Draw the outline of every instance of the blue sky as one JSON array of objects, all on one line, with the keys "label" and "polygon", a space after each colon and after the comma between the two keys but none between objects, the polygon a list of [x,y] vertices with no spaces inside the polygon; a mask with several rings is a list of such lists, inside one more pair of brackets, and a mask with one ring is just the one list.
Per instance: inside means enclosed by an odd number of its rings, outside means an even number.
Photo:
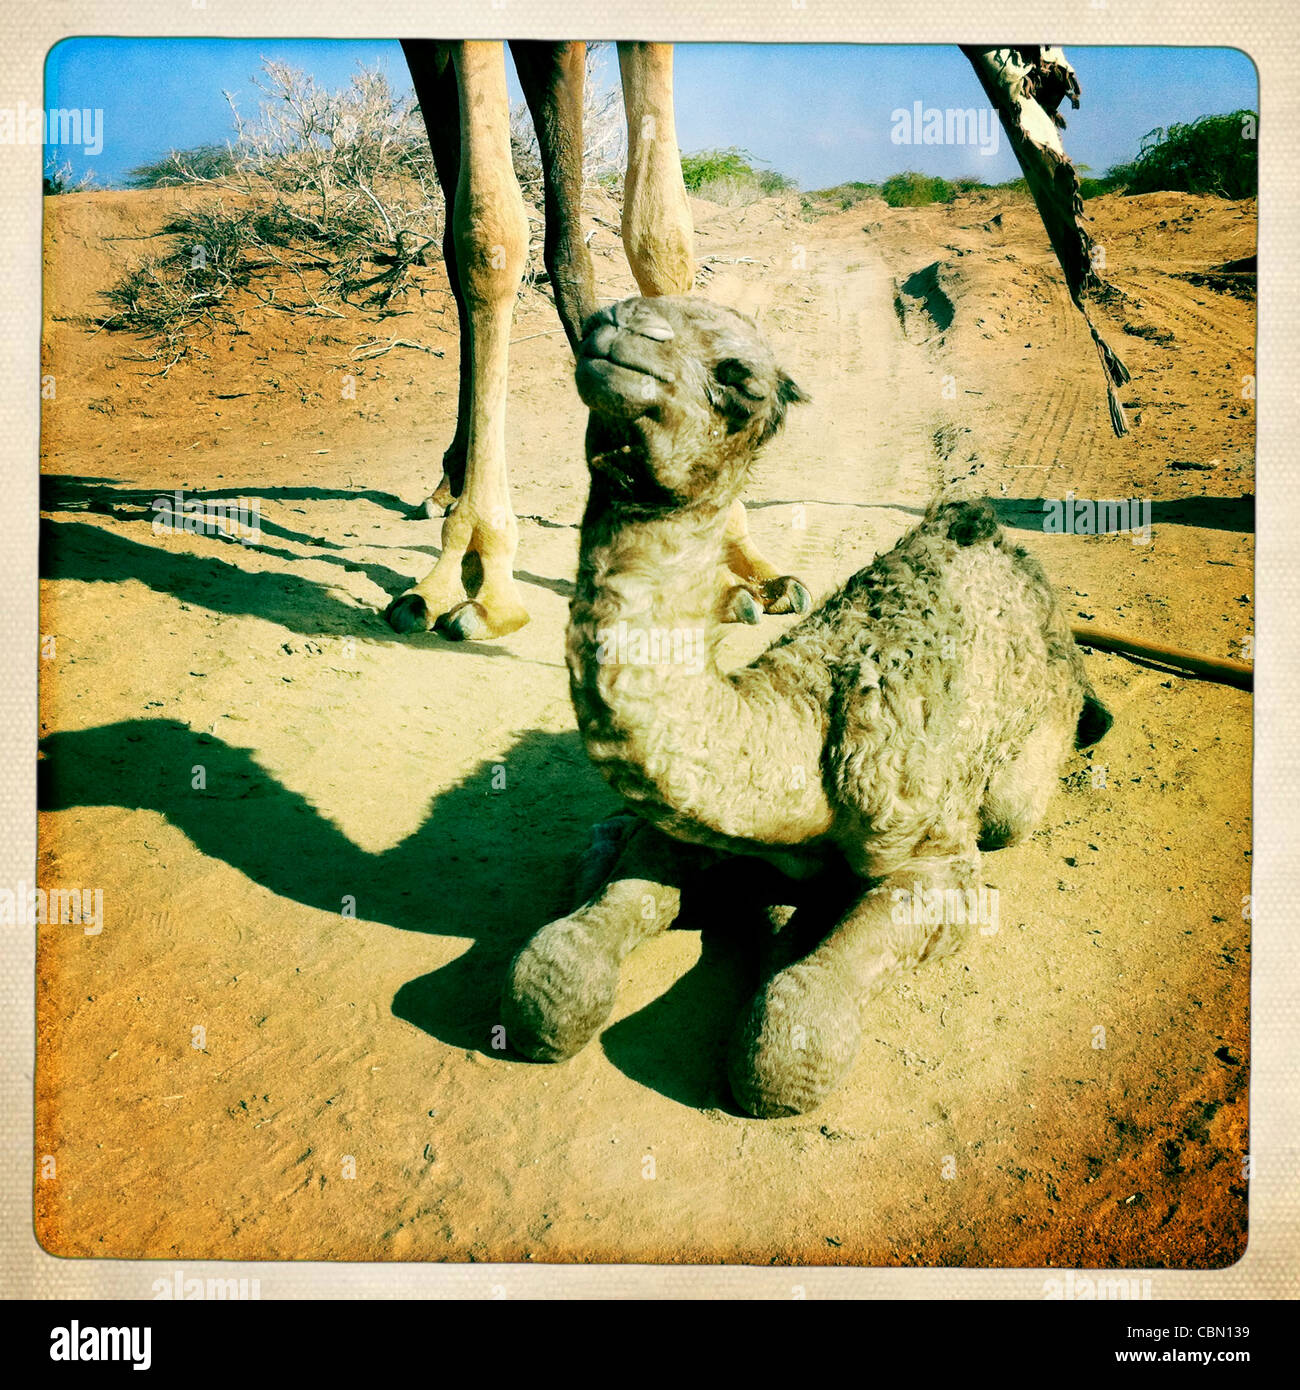
[{"label": "blue sky", "polygon": [[[952,47],[681,44],[676,55],[676,100],[680,142],[684,151],[736,145],[810,189],[853,179],[875,181],[906,167],[941,175],[971,174],[995,182],[1020,173],[1004,140],[986,157],[976,145],[898,145],[890,139],[895,109],[987,107],[969,63]],[[343,87],[358,63],[383,65],[396,89],[410,86],[400,49],[395,41],[317,40],[112,39],[80,38],[60,42],[47,58],[45,107],[102,109],[104,145],[97,157],[65,145],[54,152],[57,162],[69,161],[77,175],[90,168],[102,185],[121,182],[128,169],[176,149],[225,140],[232,130],[223,90],[231,91],[250,114],[258,97],[251,84],[263,58],[274,58],[311,73],[324,88]],[[1067,50],[1084,90],[1081,110],[1067,113],[1066,147],[1074,160],[1098,171],[1133,156],[1144,133],[1158,126],[1244,107],[1259,109],[1255,67],[1244,54],[1230,49],[1073,47]],[[612,51],[605,62],[609,80],[617,81]],[[511,70],[512,96],[521,99]]]}]

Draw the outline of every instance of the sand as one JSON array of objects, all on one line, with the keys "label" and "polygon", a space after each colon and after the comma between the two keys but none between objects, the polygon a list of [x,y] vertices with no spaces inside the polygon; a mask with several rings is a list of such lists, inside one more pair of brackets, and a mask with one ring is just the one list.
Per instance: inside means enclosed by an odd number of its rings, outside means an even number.
[{"label": "sand", "polygon": [[[819,1111],[784,1121],[738,1115],[723,1075],[724,1043],[752,984],[756,943],[719,907],[631,956],[612,1024],[582,1055],[558,1067],[529,1065],[491,1046],[503,966],[527,934],[564,910],[588,827],[617,804],[581,750],[568,700],[562,641],[585,487],[582,410],[545,289],[520,296],[507,430],[529,626],[494,644],[391,633],[382,607],[433,563],[440,528],[409,513],[437,480],[457,398],[454,322],[439,267],[398,318],[308,318],[241,301],[241,331],[220,331],[162,378],[141,340],[86,327],[101,291],[145,249],[183,194],[138,191],[48,198],[44,442],[43,590],[41,883],[103,889],[103,930],[47,925],[39,934],[35,1226],[46,1250],[71,1256],[940,1265],[1225,1266],[1246,1242],[1251,696],[1100,652],[1086,662],[1117,723],[1101,746],[1075,759],[1032,842],[985,857],[984,879],[999,890],[999,929],[893,985],[876,1003],[857,1070]],[[811,395],[761,462],[747,495],[752,530],[770,555],[824,593],[893,542],[942,484],[965,480],[1046,565],[1072,618],[1221,656],[1239,656],[1253,629],[1253,399],[1255,305],[1202,273],[1255,250],[1256,204],[1160,193],[1088,203],[1119,297],[1097,319],[1132,371],[1129,438],[1111,437],[1099,364],[1029,204],[985,199],[904,211],[873,202],[806,221],[792,197],[725,209],[697,202],[700,292],[758,315],[784,364]],[[152,530],[152,499],[170,491],[257,499],[261,544]],[[1043,500],[1151,498],[1152,538],[1043,534]],[[612,299],[633,290],[613,232],[595,223],[599,292]],[[727,633],[725,659],[743,663],[784,629],[777,617]],[[396,336],[431,347],[356,361],[356,345]]]}]

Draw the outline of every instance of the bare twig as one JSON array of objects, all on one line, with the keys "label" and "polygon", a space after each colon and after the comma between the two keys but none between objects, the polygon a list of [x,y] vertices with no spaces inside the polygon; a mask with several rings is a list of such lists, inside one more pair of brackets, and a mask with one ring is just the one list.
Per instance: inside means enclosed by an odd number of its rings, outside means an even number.
[{"label": "bare twig", "polygon": [[528,341],[532,339],[546,336],[550,336],[564,331],[564,328],[555,328],[526,335],[522,337],[511,340],[510,344],[511,346]]},{"label": "bare twig", "polygon": [[379,357],[398,347],[404,347],[441,357],[445,355],[443,350],[429,347],[411,340],[394,337],[386,343],[375,340],[355,347],[351,355],[354,360],[367,360]]}]

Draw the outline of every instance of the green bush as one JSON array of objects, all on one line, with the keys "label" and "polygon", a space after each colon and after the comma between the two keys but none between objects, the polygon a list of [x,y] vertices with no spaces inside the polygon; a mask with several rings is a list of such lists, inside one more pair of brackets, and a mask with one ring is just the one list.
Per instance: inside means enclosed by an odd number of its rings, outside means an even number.
[{"label": "green bush", "polygon": [[1117,165],[1107,172],[1104,182],[1129,194],[1163,191],[1174,191],[1216,195],[1236,199],[1256,196],[1258,186],[1257,159],[1257,114],[1242,108],[1229,114],[1203,116],[1192,122],[1153,130],[1144,137],[1138,156],[1129,164]]},{"label": "green bush", "polygon": [[889,177],[882,186],[882,196],[888,205],[895,208],[921,206],[937,203],[951,203],[956,195],[957,189],[949,182],[941,177],[924,175],[915,171],[906,171]]},{"label": "green bush", "polygon": [[759,185],[764,194],[774,194],[791,191],[797,189],[797,180],[775,170],[758,170],[758,177]]},{"label": "green bush", "polygon": [[756,174],[744,151],[734,148],[705,150],[682,155],[682,169],[684,182],[688,192],[697,193],[704,184],[725,179],[746,180],[756,180]]},{"label": "green bush", "polygon": [[[1244,108],[1225,115],[1208,115],[1186,124],[1176,124],[1147,133],[1134,160],[1117,164],[1095,177],[1086,164],[1078,166],[1081,195],[1085,200],[1117,191],[1132,194],[1157,191],[1175,191],[1210,194],[1236,199],[1257,195],[1257,115]],[[890,208],[921,206],[936,202],[951,203],[958,194],[985,192],[1029,197],[1028,185],[1023,176],[990,186],[966,175],[951,181],[907,170],[892,176],[881,185],[852,181],[803,195],[804,216],[818,216],[838,206],[844,211],[871,197],[882,196]],[[739,151],[713,151],[714,155],[735,155]]]},{"label": "green bush", "polygon": [[735,147],[724,149],[710,149],[682,155],[683,179],[688,192],[714,201],[726,203],[752,201],[759,197],[794,190],[797,185],[795,180],[774,170],[757,168],[748,152]]},{"label": "green bush", "polygon": [[805,208],[810,208],[819,203],[837,204],[840,210],[847,210],[868,199],[881,196],[881,185],[859,181],[851,181],[823,189],[811,191],[805,195],[803,200]]},{"label": "green bush", "polygon": [[1080,176],[1080,195],[1084,200],[1114,192],[1117,185],[1107,176],[1098,178]]},{"label": "green bush", "polygon": [[128,171],[127,185],[134,188],[146,188],[176,186],[200,180],[221,178],[232,174],[237,169],[237,158],[233,150],[224,145],[206,144],[187,150],[170,152],[165,158],[140,165]]}]

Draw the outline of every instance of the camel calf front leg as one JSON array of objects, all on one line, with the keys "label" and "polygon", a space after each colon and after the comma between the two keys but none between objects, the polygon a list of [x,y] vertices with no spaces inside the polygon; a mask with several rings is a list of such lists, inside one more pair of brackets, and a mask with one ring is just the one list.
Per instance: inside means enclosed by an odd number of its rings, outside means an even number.
[{"label": "camel calf front leg", "polygon": [[723,550],[721,620],[750,623],[758,622],[760,611],[772,614],[805,614],[811,611],[812,599],[807,588],[796,577],[781,574],[758,550],[749,534],[744,503],[738,498],[728,512]]},{"label": "camel calf front leg", "polygon": [[[611,874],[582,907],[540,929],[510,963],[502,1001],[502,1017],[509,1046],[536,1061],[559,1061],[574,1055],[594,1037],[613,1010],[622,960],[641,942],[667,929],[679,914],[683,879],[712,859],[710,852],[674,841],[647,823],[638,822],[624,838]],[[603,851],[598,837],[595,848],[598,859]],[[603,865],[596,878],[604,877]]]},{"label": "camel calf front leg", "polygon": [[801,1114],[817,1106],[849,1072],[858,1054],[866,1005],[896,975],[955,948],[969,933],[969,921],[946,921],[925,925],[925,907],[930,891],[959,890],[963,900],[978,881],[978,854],[915,860],[880,882],[860,898],[823,942],[807,956],[775,974],[757,995],[740,1021],[730,1051],[729,1072],[733,1094],[744,1109],[761,1118]]}]

